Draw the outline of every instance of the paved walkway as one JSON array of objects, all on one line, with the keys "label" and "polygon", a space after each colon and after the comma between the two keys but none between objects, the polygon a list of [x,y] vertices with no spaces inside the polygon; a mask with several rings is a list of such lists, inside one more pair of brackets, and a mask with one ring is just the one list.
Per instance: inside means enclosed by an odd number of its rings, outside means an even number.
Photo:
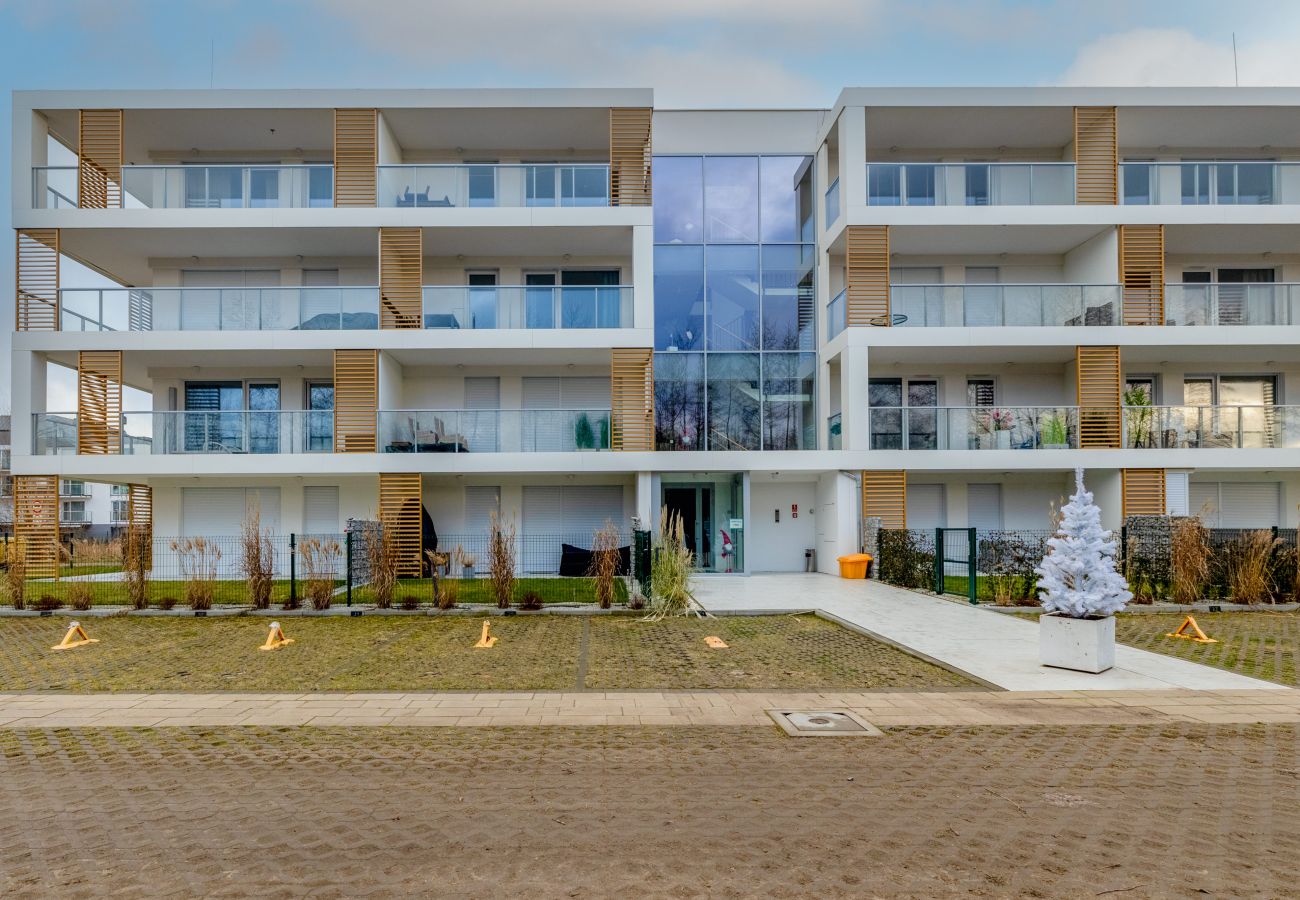
[{"label": "paved walkway", "polygon": [[1167,656],[1119,645],[1115,668],[1099,675],[1050,668],[1039,664],[1038,625],[1032,621],[895,587],[873,580],[855,581],[819,574],[772,574],[747,576],[701,576],[695,580],[695,595],[706,609],[721,611],[814,611],[964,673],[987,684],[1014,691],[1144,690],[1167,689],[1218,690],[1251,689],[1287,691],[1286,687]]},{"label": "paved walkway", "polygon": [[223,726],[631,726],[658,725],[773,726],[766,709],[850,709],[880,727],[992,725],[1072,725],[1177,722],[1222,723],[1300,723],[1300,691],[1161,691],[1055,692],[954,691],[950,692],[580,692],[227,694],[0,694],[0,728]]}]

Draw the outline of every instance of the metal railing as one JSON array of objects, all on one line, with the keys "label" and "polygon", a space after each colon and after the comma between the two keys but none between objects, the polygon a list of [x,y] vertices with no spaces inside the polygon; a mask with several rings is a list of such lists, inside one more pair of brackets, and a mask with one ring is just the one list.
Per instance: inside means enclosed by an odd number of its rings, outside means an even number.
[{"label": "metal railing", "polygon": [[1165,321],[1167,325],[1287,325],[1300,324],[1300,284],[1292,283],[1171,283],[1165,285]]},{"label": "metal railing", "polygon": [[625,328],[633,325],[633,288],[629,286],[424,286],[424,328],[519,329],[539,330],[560,329]]},{"label": "metal railing", "polygon": [[609,189],[610,167],[603,164],[481,164],[383,165],[378,167],[377,206],[427,208],[499,207],[606,207],[610,205]]},{"label": "metal railing", "polygon": [[1128,205],[1268,205],[1300,203],[1300,162],[1253,161],[1205,162],[1186,161],[1182,162],[1127,162],[1120,165],[1122,203]]},{"label": "metal railing", "polygon": [[72,166],[34,166],[32,170],[32,205],[34,209],[78,208],[78,166]]},{"label": "metal railing", "polygon": [[1121,323],[1122,288],[1118,285],[1049,284],[895,284],[890,286],[890,306],[896,325],[922,327],[964,326],[968,327],[1029,326],[1098,326],[1117,325]]},{"label": "metal railing", "polygon": [[869,409],[870,448],[876,450],[967,450],[1068,449],[1078,447],[1078,408],[1069,406],[1047,407],[874,407]]},{"label": "metal railing", "polygon": [[267,164],[135,165],[122,167],[123,206],[158,209],[197,208],[333,208],[333,166],[329,164],[295,165]]},{"label": "metal railing", "polygon": [[379,451],[393,453],[559,452],[579,450],[609,450],[611,445],[611,411],[603,409],[478,410],[381,410],[378,415]]},{"label": "metal railing", "polygon": [[1300,406],[1259,405],[1255,406],[1221,406],[1175,406],[1125,407],[1123,411],[1124,446],[1131,448],[1192,449],[1300,449]]},{"label": "metal railing", "polygon": [[846,328],[846,303],[845,296],[846,292],[842,289],[829,303],[827,309],[828,325],[827,332],[829,340],[834,338]]},{"label": "metal railing", "polygon": [[824,198],[825,223],[828,228],[838,219],[841,211],[840,190],[840,181],[837,177],[826,190]]},{"label": "metal railing", "polygon": [[867,204],[871,206],[992,206],[1015,205],[1074,205],[1075,164],[1067,162],[991,162],[987,163],[868,163],[866,171],[867,183]]},{"label": "metal railing", "polygon": [[828,417],[827,422],[827,449],[834,450],[842,449],[843,442],[842,437],[842,414],[838,413]]}]

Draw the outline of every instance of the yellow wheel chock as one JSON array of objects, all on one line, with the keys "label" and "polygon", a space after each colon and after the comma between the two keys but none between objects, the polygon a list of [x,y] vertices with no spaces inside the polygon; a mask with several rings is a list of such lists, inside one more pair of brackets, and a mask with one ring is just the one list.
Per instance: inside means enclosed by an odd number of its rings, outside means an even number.
[{"label": "yellow wheel chock", "polygon": [[294,643],[294,639],[286,638],[279,622],[273,621],[272,620],[266,642],[257,649],[267,651],[280,649],[290,644]]},{"label": "yellow wheel chock", "polygon": [[494,636],[490,636],[490,624],[489,620],[485,619],[482,624],[482,629],[480,639],[474,646],[475,649],[483,649],[492,648],[499,639]]},{"label": "yellow wheel chock", "polygon": [[1212,644],[1220,641],[1208,637],[1199,626],[1193,616],[1187,615],[1183,622],[1175,632],[1167,633],[1166,637],[1187,639],[1199,643]]},{"label": "yellow wheel chock", "polygon": [[719,636],[707,636],[703,639],[707,646],[713,649],[726,649],[729,645],[723,641]]},{"label": "yellow wheel chock", "polygon": [[69,629],[60,643],[51,647],[51,650],[65,650],[99,642],[98,639],[90,639],[78,621],[74,621],[69,624]]}]

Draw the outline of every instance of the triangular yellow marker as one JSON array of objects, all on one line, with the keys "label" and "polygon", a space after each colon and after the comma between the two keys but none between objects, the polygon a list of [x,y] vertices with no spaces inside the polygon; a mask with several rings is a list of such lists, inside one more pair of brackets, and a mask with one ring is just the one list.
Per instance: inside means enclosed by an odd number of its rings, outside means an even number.
[{"label": "triangular yellow marker", "polygon": [[57,645],[51,647],[52,650],[64,650],[99,642],[98,639],[90,639],[78,621],[73,621],[61,642]]},{"label": "triangular yellow marker", "polygon": [[729,645],[723,641],[720,637],[714,636],[706,636],[704,639],[706,645],[713,649],[726,649]]},{"label": "triangular yellow marker", "polygon": [[[1188,615],[1176,631],[1165,634],[1168,637],[1188,639],[1198,643],[1219,643],[1216,639],[1209,638],[1199,626],[1193,616]],[[1189,628],[1192,633],[1188,633]]]},{"label": "triangular yellow marker", "polygon": [[270,629],[266,640],[264,644],[257,649],[262,650],[276,650],[293,643],[295,640],[285,637],[283,630],[278,622],[274,621],[270,623]]},{"label": "triangular yellow marker", "polygon": [[485,619],[482,625],[482,629],[480,639],[473,647],[477,649],[484,649],[493,647],[499,638],[489,635],[490,627],[489,620]]}]

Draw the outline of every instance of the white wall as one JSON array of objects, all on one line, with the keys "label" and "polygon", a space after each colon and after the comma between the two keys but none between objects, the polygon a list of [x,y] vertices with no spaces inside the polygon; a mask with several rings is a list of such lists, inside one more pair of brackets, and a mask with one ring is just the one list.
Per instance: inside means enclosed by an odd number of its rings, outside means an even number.
[{"label": "white wall", "polygon": [[1062,273],[1064,283],[1081,284],[1115,284],[1119,283],[1118,244],[1118,229],[1110,228],[1066,253]]}]

